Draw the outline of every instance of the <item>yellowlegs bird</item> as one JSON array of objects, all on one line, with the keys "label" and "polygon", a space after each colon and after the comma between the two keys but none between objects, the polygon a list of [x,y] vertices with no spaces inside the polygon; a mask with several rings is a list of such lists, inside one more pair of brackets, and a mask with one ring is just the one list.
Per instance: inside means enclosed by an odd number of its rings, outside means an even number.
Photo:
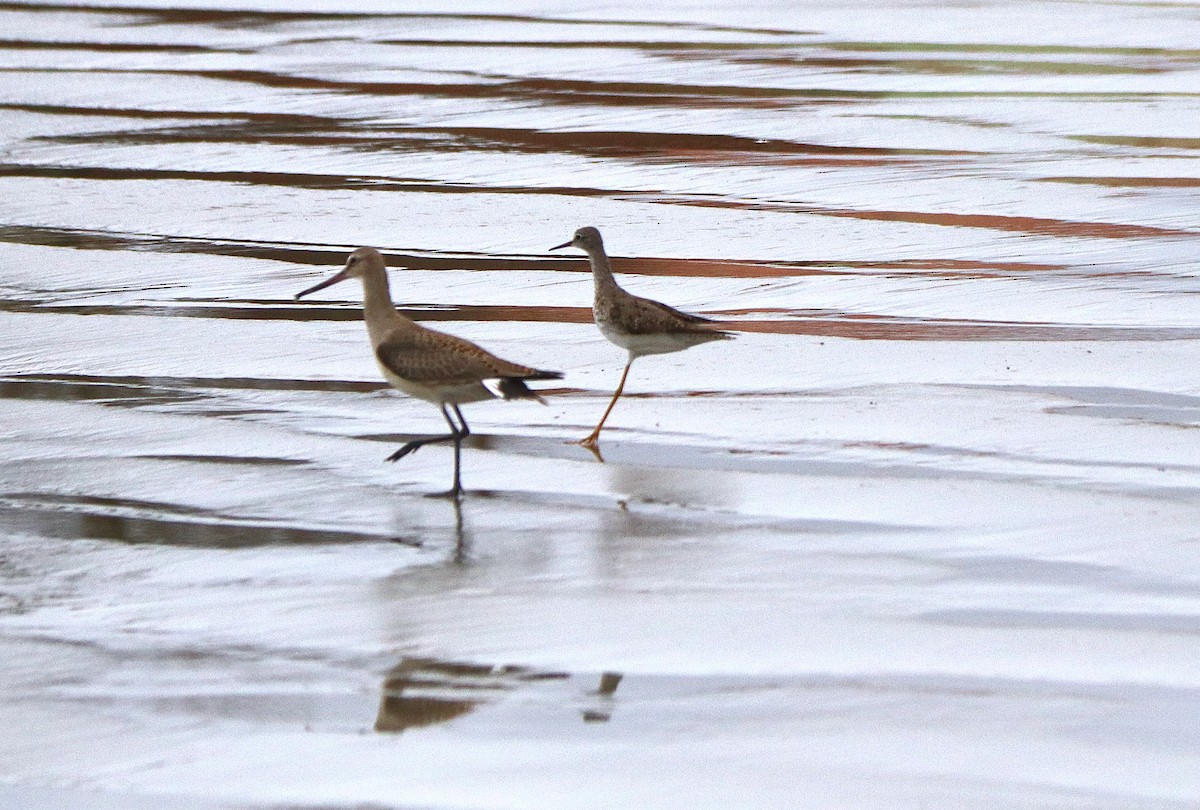
[{"label": "yellowlegs bird", "polygon": [[628,351],[628,359],[618,386],[606,410],[592,433],[578,443],[595,451],[601,430],[622,392],[632,363],[637,358],[645,355],[671,353],[711,341],[732,338],[732,333],[715,328],[709,319],[679,311],[662,303],[630,294],[617,284],[599,231],[593,227],[583,227],[576,230],[571,240],[551,250],[574,247],[584,250],[588,255],[594,280],[593,317],[602,334],[612,343]]},{"label": "yellowlegs bird", "polygon": [[392,303],[384,258],[375,248],[361,247],[351,253],[342,270],[335,275],[297,294],[297,299],[351,278],[361,279],[364,293],[364,316],[371,345],[382,374],[393,387],[409,395],[437,405],[450,428],[451,433],[409,441],[386,459],[393,463],[428,444],[450,441],[454,444],[454,480],[450,495],[457,497],[461,491],[460,465],[461,443],[471,432],[458,406],[498,397],[506,399],[529,398],[541,401],[537,393],[526,386],[526,381],[561,379],[561,372],[541,370],[509,362],[493,355],[470,341],[423,327],[397,311]]}]

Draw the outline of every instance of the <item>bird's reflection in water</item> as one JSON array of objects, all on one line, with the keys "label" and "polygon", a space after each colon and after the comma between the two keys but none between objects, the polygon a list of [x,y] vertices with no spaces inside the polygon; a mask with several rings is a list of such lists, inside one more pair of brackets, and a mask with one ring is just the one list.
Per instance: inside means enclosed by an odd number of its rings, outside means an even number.
[{"label": "bird's reflection in water", "polygon": [[[563,672],[541,671],[519,666],[496,666],[448,661],[419,657],[405,657],[389,672],[384,681],[381,700],[374,727],[377,732],[394,733],[450,721],[471,712],[482,705],[498,702],[517,689],[535,689],[552,684],[569,684],[575,677]],[[608,672],[601,674],[598,688],[587,692],[581,714],[584,722],[604,722],[611,718],[614,693],[622,678],[622,674]],[[550,702],[560,698],[569,706],[579,697],[554,688],[543,688],[542,697]]]},{"label": "bird's reflection in water", "polygon": [[455,520],[454,537],[455,541],[453,559],[454,564],[462,564],[466,562],[468,553],[468,546],[467,537],[464,530],[464,524],[462,498],[461,494],[457,494],[452,498]]},{"label": "bird's reflection in water", "polygon": [[436,514],[435,529],[431,530],[422,527],[415,529],[408,527],[409,515],[398,506],[395,518],[396,529],[390,539],[395,543],[416,548],[426,548],[435,537],[439,548],[447,539],[452,545],[452,550],[448,561],[454,564],[464,564],[469,561],[470,543],[470,535],[465,526],[464,515],[463,498],[462,494],[438,493],[426,495],[425,498],[444,500],[449,502],[453,511],[452,529],[449,521],[439,507]]},{"label": "bird's reflection in water", "polygon": [[486,689],[494,668],[489,666],[458,664],[423,658],[404,658],[390,671],[384,681],[382,697],[374,728],[380,732],[397,732],[447,721],[468,713],[486,698],[469,693],[451,696],[441,692],[468,689],[471,682],[477,682],[481,690]]},{"label": "bird's reflection in water", "polygon": [[601,674],[598,688],[592,694],[600,700],[599,705],[592,708],[584,708],[581,713],[585,722],[606,722],[611,718],[613,698],[618,687],[623,677],[621,673],[606,672]]}]

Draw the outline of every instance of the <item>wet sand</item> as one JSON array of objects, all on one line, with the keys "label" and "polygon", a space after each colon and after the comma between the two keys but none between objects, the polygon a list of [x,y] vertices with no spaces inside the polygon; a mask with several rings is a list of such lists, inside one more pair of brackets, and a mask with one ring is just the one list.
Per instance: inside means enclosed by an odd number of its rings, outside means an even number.
[{"label": "wet sand", "polygon": [[[0,6],[0,450],[0,693],[0,808],[225,808],[1200,807],[1200,452],[1200,227],[1195,216],[1200,177],[1200,20],[1191,4],[854,5],[731,9],[726,5],[484,6],[437,12],[405,4],[216,3]],[[529,402],[468,405],[462,505],[430,496],[450,484],[451,450],[433,445],[393,466],[383,459],[410,436],[442,431],[438,410],[385,389],[366,345],[357,288],[343,284],[300,304],[291,300],[366,243],[389,256],[395,302],[408,315],[527,365],[564,370],[545,407]],[[738,339],[639,361],[603,435],[603,464],[577,445],[602,413],[625,359],[590,323],[591,284],[584,258],[547,251],[585,223],[599,227],[628,289],[719,320]]]}]

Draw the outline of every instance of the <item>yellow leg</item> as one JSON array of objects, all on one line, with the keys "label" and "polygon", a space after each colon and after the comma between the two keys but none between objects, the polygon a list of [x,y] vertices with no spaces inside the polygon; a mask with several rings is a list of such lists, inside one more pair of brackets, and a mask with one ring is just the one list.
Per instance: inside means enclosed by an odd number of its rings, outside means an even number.
[{"label": "yellow leg", "polygon": [[594,451],[596,448],[601,430],[622,392],[633,360],[631,356],[626,365],[618,386],[611,400],[600,421],[590,435],[578,442],[578,444]]}]

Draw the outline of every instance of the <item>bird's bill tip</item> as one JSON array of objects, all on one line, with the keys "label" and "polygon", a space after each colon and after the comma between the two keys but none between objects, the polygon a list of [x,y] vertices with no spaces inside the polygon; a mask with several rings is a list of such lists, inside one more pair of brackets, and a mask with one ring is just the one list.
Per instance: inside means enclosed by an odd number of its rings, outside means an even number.
[{"label": "bird's bill tip", "polygon": [[317,284],[298,293],[294,297],[294,301],[303,297],[336,284],[344,280],[349,277],[347,269],[344,269],[333,276]]},{"label": "bird's bill tip", "polygon": [[568,247],[572,247],[573,241],[568,241],[564,243],[550,248],[550,250],[557,250]]}]

